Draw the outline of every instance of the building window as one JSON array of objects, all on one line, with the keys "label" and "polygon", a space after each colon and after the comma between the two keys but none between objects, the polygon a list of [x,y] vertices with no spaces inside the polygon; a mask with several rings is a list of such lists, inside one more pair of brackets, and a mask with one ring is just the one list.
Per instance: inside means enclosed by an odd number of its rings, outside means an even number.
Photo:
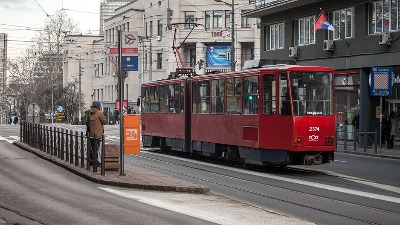
[{"label": "building window", "polygon": [[313,44],[315,43],[315,16],[308,16],[310,17],[306,17],[295,20],[294,33],[295,31],[295,46],[299,46]]},{"label": "building window", "polygon": [[190,67],[194,67],[196,64],[196,49],[189,49],[189,54],[190,60],[189,58],[190,62]]},{"label": "building window", "polygon": [[213,11],[213,28],[222,28],[222,11]]},{"label": "building window", "polygon": [[148,36],[148,24],[146,21],[145,26],[146,26],[145,29],[145,34],[147,38]]},{"label": "building window", "polygon": [[266,44],[267,49],[265,50],[269,50],[282,49],[284,44],[284,24],[282,23],[277,23],[279,24],[274,24],[266,26],[266,30],[265,32],[266,38],[267,42],[266,40],[267,46]]},{"label": "building window", "polygon": [[211,16],[212,12],[210,11],[206,11],[205,14],[205,29],[210,29],[211,27]]},{"label": "building window", "polygon": [[226,11],[225,12],[225,27],[230,29],[231,27],[231,15],[232,11],[230,10]]},{"label": "building window", "polygon": [[[241,27],[244,28],[251,28],[251,18],[247,16],[242,16],[241,19]],[[242,14],[247,12],[251,10],[242,10]]]},{"label": "building window", "polygon": [[194,12],[192,11],[183,12],[185,13],[185,28],[193,28],[194,26],[194,21],[195,23],[194,16]]},{"label": "building window", "polygon": [[149,34],[151,38],[153,35],[153,21],[150,21],[149,25],[150,23],[149,28]]},{"label": "building window", "polygon": [[157,69],[162,69],[162,53],[157,53]]},{"label": "building window", "polygon": [[386,32],[399,30],[400,22],[400,15],[399,17],[400,9],[400,0],[384,0],[382,1],[376,1],[369,4],[369,34],[373,34],[382,32]]},{"label": "building window", "polygon": [[352,38],[353,36],[354,12],[354,8],[346,8],[348,9],[343,9],[335,11],[331,13],[330,12],[330,17],[335,29],[334,31],[329,31],[329,37],[331,37],[333,32],[333,39],[336,40],[343,38]]},{"label": "building window", "polygon": [[162,36],[163,30],[163,25],[162,20],[158,20],[157,23],[157,34],[158,36]]}]

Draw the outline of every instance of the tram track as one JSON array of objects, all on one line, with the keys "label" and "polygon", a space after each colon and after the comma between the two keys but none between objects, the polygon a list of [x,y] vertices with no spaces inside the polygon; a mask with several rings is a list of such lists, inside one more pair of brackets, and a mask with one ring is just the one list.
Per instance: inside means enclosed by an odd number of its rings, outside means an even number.
[{"label": "tram track", "polygon": [[[378,212],[396,217],[400,217],[400,213],[382,208],[365,205],[343,200],[320,195],[314,194],[277,185],[269,184],[228,175],[198,167],[187,165],[183,163],[171,162],[166,160],[149,157],[142,155],[138,157],[145,159],[187,168],[201,171],[207,174],[223,178],[251,184],[258,187],[263,190],[268,188],[301,196],[305,198],[313,198],[317,200],[332,202],[336,204],[340,204],[351,207],[355,207],[366,210]],[[216,181],[219,179],[207,179],[197,176],[192,175],[179,171],[166,169],[150,163],[138,162],[134,162],[144,166],[157,170],[162,171],[196,180],[214,185],[216,185],[264,198],[274,200],[283,203],[292,204],[292,205],[336,216],[364,224],[381,224],[364,218],[353,216],[350,214],[345,214],[338,211],[331,210],[313,205],[294,201],[276,196],[266,193],[259,192],[244,188],[231,185]],[[310,171],[313,173],[321,173],[317,171]],[[219,163],[220,165],[229,166],[223,163]],[[254,171],[262,173],[262,171]]]}]

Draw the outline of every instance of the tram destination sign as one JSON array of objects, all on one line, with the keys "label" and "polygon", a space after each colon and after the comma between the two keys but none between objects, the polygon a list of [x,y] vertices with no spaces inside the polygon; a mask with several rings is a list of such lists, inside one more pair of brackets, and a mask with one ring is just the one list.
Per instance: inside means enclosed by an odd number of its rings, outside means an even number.
[{"label": "tram destination sign", "polygon": [[373,67],[371,68],[370,79],[370,96],[391,96],[392,90],[392,68],[384,67]]}]

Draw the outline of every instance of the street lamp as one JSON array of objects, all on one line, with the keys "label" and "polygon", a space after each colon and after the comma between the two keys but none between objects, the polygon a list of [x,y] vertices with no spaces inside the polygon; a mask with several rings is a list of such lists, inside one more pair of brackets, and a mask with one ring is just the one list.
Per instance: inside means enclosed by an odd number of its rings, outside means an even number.
[{"label": "street lamp", "polygon": [[231,4],[223,1],[221,0],[214,0],[214,1],[223,3],[229,6],[231,6],[231,70],[232,72],[235,71],[235,48],[234,44],[235,40],[234,22],[234,0],[232,0],[232,2]]}]

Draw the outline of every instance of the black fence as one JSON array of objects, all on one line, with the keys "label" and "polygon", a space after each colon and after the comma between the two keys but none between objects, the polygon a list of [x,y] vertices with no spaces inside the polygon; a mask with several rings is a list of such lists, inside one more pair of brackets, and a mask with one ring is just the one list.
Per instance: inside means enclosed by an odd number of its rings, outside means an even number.
[{"label": "black fence", "polygon": [[30,146],[48,154],[55,156],[70,163],[71,164],[89,170],[92,168],[93,172],[97,173],[97,167],[101,166],[101,175],[105,175],[105,156],[104,151],[105,149],[104,134],[101,139],[89,138],[86,133],[60,128],[51,127],[39,124],[21,123],[20,130],[20,141]]},{"label": "black fence", "polygon": [[348,131],[345,129],[340,129],[342,130],[337,129],[336,132],[336,149],[348,150],[349,148],[355,152],[357,151],[361,151],[365,152],[370,151],[372,150],[374,153],[378,153],[378,147],[380,146],[377,129],[375,132],[359,131]]}]

